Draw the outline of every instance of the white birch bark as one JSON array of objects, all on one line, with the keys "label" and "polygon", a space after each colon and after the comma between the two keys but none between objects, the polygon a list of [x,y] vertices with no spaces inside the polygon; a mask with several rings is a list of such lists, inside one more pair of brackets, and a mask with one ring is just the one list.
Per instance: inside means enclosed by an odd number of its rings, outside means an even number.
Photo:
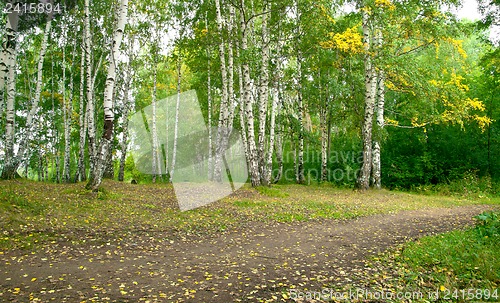
[{"label": "white birch bark", "polygon": [[[47,48],[48,38],[51,30],[52,22],[51,18],[49,17],[46,24],[42,40],[40,52],[38,60],[37,71],[36,86],[30,110],[26,118],[26,134],[22,139],[19,145],[19,149],[17,155],[14,155],[12,150],[12,156],[9,160],[6,152],[6,159],[4,169],[8,176],[4,177],[10,178],[14,177],[19,165],[25,154],[33,127],[33,120],[38,110],[43,83],[43,65]],[[10,86],[8,90],[8,98],[14,102],[15,94],[15,75],[11,75],[9,81]],[[15,49],[14,54],[10,56],[12,57],[11,63],[12,69],[15,69]],[[7,119],[8,127],[10,121]],[[8,71],[15,73],[15,70]],[[14,135],[13,131],[9,136]],[[13,118],[14,113],[11,114]]]},{"label": "white birch bark", "polygon": [[220,65],[222,80],[222,97],[220,105],[218,129],[216,139],[216,147],[214,169],[214,180],[220,183],[222,176],[221,174],[222,170],[222,159],[224,151],[224,143],[225,131],[228,125],[229,107],[228,84],[228,77],[226,65],[225,43],[223,37],[223,25],[224,21],[222,17],[221,6],[220,0],[215,0],[216,8],[216,21],[220,39],[218,47],[220,60],[221,65]]},{"label": "white birch bark", "polygon": [[7,18],[6,30],[5,35],[4,42],[2,46],[6,60],[6,87],[7,91],[6,96],[6,115],[5,148],[5,158],[4,167],[2,171],[2,179],[10,179],[14,178],[16,169],[15,164],[14,146],[15,128],[15,95],[16,91],[15,87],[16,81],[16,45],[17,33],[9,18]]},{"label": "white birch bark", "polygon": [[118,181],[124,181],[124,171],[127,153],[128,142],[128,131],[129,121],[128,117],[130,110],[129,94],[132,77],[131,61],[133,60],[130,55],[132,53],[131,46],[133,45],[132,38],[129,47],[129,59],[127,63],[126,71],[126,75],[124,80],[123,99],[123,117],[122,115],[123,123],[122,127],[123,131],[123,138],[121,144],[121,154],[119,172],[118,177]]},{"label": "white birch bark", "polygon": [[[245,106],[245,113],[247,124],[247,137],[248,151],[249,173],[251,180],[252,186],[259,186],[261,183],[258,164],[258,153],[255,140],[254,119],[253,109],[251,97],[251,86],[250,69],[248,59],[244,58],[242,63],[243,85],[243,98]],[[241,40],[241,52],[244,53],[248,50],[248,35],[246,21],[243,13],[240,20]],[[245,7],[244,1],[242,0],[240,2],[242,8]]]},{"label": "white birch bark", "polygon": [[157,122],[157,79],[157,48],[155,47],[153,58],[153,82],[152,105],[152,182],[155,183],[158,176],[162,181],[162,165],[161,161],[158,135]]},{"label": "white birch bark", "polygon": [[181,76],[182,78],[181,69],[182,65],[180,64],[182,63],[181,59],[181,55],[179,52],[179,55],[177,65],[177,89],[176,110],[175,115],[174,132],[174,136],[172,160],[172,164],[170,172],[170,182],[172,182],[173,177],[175,170],[177,152],[178,130],[179,115],[180,105],[181,83]]},{"label": "white birch bark", "polygon": [[[280,181],[283,175],[283,125],[279,124],[278,129],[278,130],[275,135],[275,150],[277,166],[278,166],[277,170],[277,174],[274,179],[272,183],[276,183]],[[281,106],[278,106],[278,111],[277,116],[279,116],[279,107]]]},{"label": "white birch bark", "polygon": [[[212,131],[212,94],[211,71],[211,47],[209,44],[207,47],[207,100],[208,122],[208,148],[209,152],[208,157],[208,178],[211,182],[213,179],[213,154]],[[206,30],[208,34],[208,19],[205,15],[205,20]]]},{"label": "white birch bark", "polygon": [[[79,100],[79,138],[79,149],[77,169],[77,176],[75,179],[75,181],[81,182],[86,180],[85,149],[85,144],[87,132],[87,121],[85,113],[85,99],[84,95],[85,89],[85,48],[82,46],[82,50],[80,66],[80,77]],[[85,41],[82,42],[85,44]]]},{"label": "white birch bark", "polygon": [[[237,71],[238,75],[239,87],[239,98],[238,102],[239,106],[239,116],[243,147],[244,147],[245,158],[247,163],[247,167],[250,167],[249,160],[249,151],[248,146],[246,126],[245,121],[246,121],[245,112],[244,95],[243,80],[242,69],[241,64],[238,64]],[[238,47],[236,50],[236,55],[239,59],[240,56]]]},{"label": "white birch bark", "polygon": [[124,172],[127,153],[128,145],[128,133],[129,121],[128,116],[131,110],[131,106],[129,97],[130,87],[132,83],[133,76],[132,63],[136,58],[133,54],[133,47],[135,43],[135,36],[131,35],[128,40],[128,44],[127,53],[128,58],[125,70],[125,74],[123,92],[123,97],[122,101],[123,105],[123,112],[122,117],[123,121],[122,128],[123,136],[121,144],[121,153],[119,169],[118,177],[118,181],[124,181]]},{"label": "white birch bark", "polygon": [[116,60],[119,55],[119,51],[122,40],[125,27],[127,21],[128,5],[128,0],[121,0],[117,14],[117,24],[113,36],[109,67],[108,65],[107,75],[104,93],[104,130],[98,150],[97,159],[94,169],[94,173],[88,183],[86,188],[97,191],[102,181],[103,174],[107,163],[108,153],[112,153],[111,148],[114,121],[113,102],[114,90],[116,74]]},{"label": "white birch bark", "polygon": [[2,47],[0,50],[0,120],[2,120],[3,116],[4,108],[5,106],[4,101],[5,79],[9,69],[8,68],[8,62],[6,52],[3,47],[4,43],[2,41]]},{"label": "white birch bark", "polygon": [[156,107],[157,89],[157,74],[156,51],[156,47],[153,54],[153,61],[152,65],[153,73],[153,81],[152,104],[151,103],[152,110],[152,152],[152,182],[155,183],[158,174],[162,174],[158,170],[158,152],[159,154],[158,148],[158,144],[157,121]]},{"label": "white birch bark", "polygon": [[[230,131],[233,126],[234,115],[235,111],[235,104],[234,83],[235,85],[234,76],[234,45],[235,47],[234,38],[234,31],[233,31],[235,19],[235,9],[232,5],[229,7],[230,15],[228,25],[228,30],[230,37],[228,40],[228,46],[227,50],[228,56],[228,116],[227,127]],[[228,144],[225,142],[224,147]]]},{"label": "white birch bark", "polygon": [[328,147],[328,138],[327,123],[326,118],[328,109],[326,108],[327,104],[324,104],[320,110],[320,118],[321,140],[321,182],[326,182],[328,178],[327,166],[328,164],[328,155],[327,151]]},{"label": "white birch bark", "polygon": [[[297,96],[298,118],[299,127],[298,140],[297,163],[297,183],[301,184],[305,182],[304,171],[304,128],[303,124],[304,110],[302,92],[302,53],[300,45],[300,38],[297,42],[297,80],[296,78],[297,86]],[[298,0],[296,3],[297,25],[297,37],[301,37],[301,28],[300,24],[301,20],[301,15],[299,9]]]},{"label": "white birch bark", "polygon": [[[71,114],[69,111],[69,103],[66,97],[66,90],[65,86],[66,78],[66,61],[65,57],[66,55],[65,48],[63,45],[62,56],[62,76],[61,91],[63,100],[62,104],[63,108],[64,137],[65,147],[64,145],[63,166],[63,179],[65,182],[69,182],[69,168],[70,160],[69,156],[70,150],[70,141],[69,143],[70,135],[70,123],[69,119]],[[63,29],[63,31],[63,37],[65,34]],[[63,44],[67,42],[64,40]]]},{"label": "white birch bark", "polygon": [[[268,13],[265,13],[262,17],[262,48],[261,57],[262,55],[259,89],[259,104],[258,102],[259,113],[258,148],[259,165],[261,177],[261,182],[268,186],[270,183],[270,179],[266,171],[267,163],[265,147],[266,139],[266,124],[268,107],[269,91],[269,59],[270,53],[269,42],[269,30],[267,25],[268,21]],[[264,11],[268,10],[268,4],[264,7]],[[272,152],[273,145],[269,146]],[[274,105],[274,99],[273,101],[273,107]],[[273,141],[274,139],[274,133],[273,135]]]},{"label": "white birch bark", "polygon": [[92,43],[90,29],[90,0],[85,0],[84,5],[84,46],[86,70],[86,97],[87,101],[86,114],[86,121],[88,129],[88,149],[90,161],[89,162],[90,170],[89,175],[94,174],[94,170],[96,159],[96,140],[95,117],[94,119],[95,112],[95,108],[93,96],[92,66]]},{"label": "white birch bark", "polygon": [[[274,179],[273,184],[279,182],[283,175],[283,165],[284,167],[283,158],[283,131],[284,127],[283,123],[279,123],[279,119],[276,126],[277,130],[275,136],[275,148],[276,158],[278,169],[277,174]],[[283,96],[281,80],[282,79],[281,70],[281,62],[277,65],[279,66],[278,71],[280,73],[280,77],[277,85],[278,101],[278,105],[276,115],[277,118],[279,118],[283,107]]]},{"label": "white birch bark", "polygon": [[[69,96],[67,102],[62,102],[65,103],[64,110],[64,126],[65,146],[64,159],[63,174],[64,182],[69,183],[71,178],[71,174],[70,169],[71,165],[71,127],[72,123],[73,103],[73,96],[74,80],[73,69],[76,50],[76,40],[75,40],[72,53],[72,66],[70,70]],[[63,96],[64,98],[65,86],[64,88],[65,78],[65,63],[64,48],[63,50],[63,83],[62,81]]]},{"label": "white birch bark", "polygon": [[[372,186],[377,189],[381,189],[381,143],[382,131],[384,127],[384,117],[385,95],[385,76],[383,71],[379,70],[377,75],[376,102],[376,114],[377,132],[373,141],[372,162]],[[383,40],[381,31],[377,32],[376,42],[377,50],[379,50],[382,46]]]},{"label": "white birch bark", "polygon": [[376,74],[374,70],[371,54],[372,48],[372,31],[369,16],[367,12],[363,12],[362,21],[363,35],[364,53],[365,95],[364,118],[362,128],[363,150],[363,161],[361,169],[359,173],[357,187],[363,191],[369,189],[372,163],[372,137],[373,119],[375,100],[376,78]]},{"label": "white birch bark", "polygon": [[275,129],[277,110],[279,100],[279,96],[278,89],[275,89],[271,107],[270,128],[269,139],[268,150],[266,151],[266,155],[264,171],[263,185],[270,185],[272,177],[272,160],[273,152],[275,141]]}]

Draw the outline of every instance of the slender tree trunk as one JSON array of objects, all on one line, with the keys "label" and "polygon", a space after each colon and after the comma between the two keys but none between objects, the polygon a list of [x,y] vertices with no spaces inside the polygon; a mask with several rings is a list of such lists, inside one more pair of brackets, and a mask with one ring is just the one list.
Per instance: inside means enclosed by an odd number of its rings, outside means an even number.
[{"label": "slender tree trunk", "polygon": [[37,175],[37,179],[38,181],[42,181],[43,177],[43,158],[41,152],[42,151],[39,151],[38,158],[38,164]]},{"label": "slender tree trunk", "polygon": [[123,124],[122,129],[123,127],[123,139],[121,145],[121,154],[119,172],[118,177],[118,181],[124,181],[124,172],[127,153],[128,139],[128,130],[129,122],[128,117],[130,109],[129,98],[128,96],[130,87],[130,79],[128,79],[125,85],[123,104],[124,102]]},{"label": "slender tree trunk", "polygon": [[328,163],[328,142],[327,119],[327,113],[328,109],[326,108],[327,104],[325,104],[320,110],[320,118],[321,140],[321,182],[326,182],[328,178],[328,173],[327,169]]},{"label": "slender tree trunk", "polygon": [[216,8],[216,19],[218,30],[220,36],[219,49],[219,55],[221,63],[222,89],[222,97],[220,105],[218,129],[216,139],[216,148],[214,168],[214,180],[218,182],[222,181],[222,159],[224,151],[225,131],[228,125],[229,108],[228,83],[228,78],[226,64],[226,60],[225,43],[223,37],[223,23],[220,0],[215,0]]},{"label": "slender tree trunk", "polygon": [[[211,57],[212,53],[210,45],[207,48],[207,100],[208,122],[208,148],[209,152],[208,159],[208,179],[212,181],[213,179],[213,174],[214,170],[213,163],[213,154],[212,131],[212,94],[211,71]],[[205,20],[206,30],[208,33],[208,19],[205,15]]]},{"label": "slender tree trunk", "polygon": [[152,109],[153,113],[151,129],[153,136],[152,152],[153,152],[152,158],[153,178],[153,183],[155,183],[157,177],[160,177],[160,180],[163,180],[162,175],[162,167],[161,169],[162,164],[160,160],[161,159],[160,154],[160,148],[158,138],[157,118],[156,109],[156,102],[158,93],[157,92],[158,81],[157,68],[158,64],[156,60],[157,53],[153,54],[154,58],[153,61],[153,86],[152,105]]},{"label": "slender tree trunk", "polygon": [[[52,22],[51,18],[49,15],[45,28],[38,60],[36,85],[35,94],[32,101],[31,108],[26,118],[26,134],[22,139],[19,145],[17,156],[14,155],[12,150],[12,156],[10,160],[7,154],[10,150],[6,149],[6,159],[3,172],[2,173],[2,178],[11,178],[15,177],[16,172],[19,166],[20,162],[23,158],[27,148],[33,126],[33,119],[37,112],[43,84],[43,65],[47,48],[49,34],[50,34]],[[8,97],[14,101],[15,96],[15,76],[11,75],[9,80],[14,82],[9,82]],[[12,60],[11,65],[13,61],[12,69],[15,69],[15,49],[13,55],[11,55]],[[14,129],[14,123],[12,123],[12,132]],[[11,135],[13,136],[14,132],[11,133],[7,138]],[[9,118],[6,123],[10,123]],[[11,71],[15,73],[15,70]],[[9,94],[13,94],[10,97]]]},{"label": "slender tree trunk", "polygon": [[57,117],[55,106],[55,99],[54,80],[55,76],[54,75],[54,60],[52,60],[51,69],[51,90],[52,94],[51,98],[52,102],[52,120],[53,142],[52,141],[53,150],[52,155],[54,156],[52,160],[53,160],[52,167],[55,168],[55,179],[56,183],[60,183],[60,160],[59,143],[60,145],[59,138],[59,133],[58,128],[56,123]]},{"label": "slender tree trunk", "polygon": [[298,134],[298,140],[297,163],[297,183],[301,184],[305,182],[304,171],[304,127],[303,125],[304,109],[302,97],[302,83],[301,85],[302,77],[302,63],[301,65],[302,58],[299,50],[297,58],[298,69],[297,74],[297,94],[298,116],[299,129]]},{"label": "slender tree trunk", "polygon": [[372,131],[375,100],[376,78],[370,52],[371,51],[372,37],[371,26],[368,13],[363,11],[363,18],[362,22],[363,32],[363,40],[365,55],[364,54],[365,80],[365,95],[364,118],[362,126],[363,152],[363,161],[361,169],[359,173],[357,187],[362,190],[369,190],[372,162]]},{"label": "slender tree trunk", "polygon": [[[71,179],[70,165],[71,163],[71,127],[72,123],[73,101],[73,87],[74,89],[73,62],[75,57],[76,47],[76,39],[74,47],[72,54],[72,66],[70,75],[69,92],[69,97],[67,102],[63,102],[64,104],[64,122],[65,150],[64,157],[63,176],[64,182],[69,183]],[[65,85],[64,87],[65,79],[65,63],[64,48],[63,51],[63,96],[64,100],[66,100],[64,92],[65,92]]]},{"label": "slender tree trunk", "polygon": [[374,141],[373,149],[372,164],[372,185],[377,189],[381,189],[381,134],[380,134],[384,126],[384,105],[385,101],[384,90],[384,77],[382,72],[380,72],[378,82],[377,99],[378,97],[376,112],[376,119],[378,130],[378,132]]},{"label": "slender tree trunk", "polygon": [[[278,171],[272,183],[276,183],[280,181],[283,175],[283,165],[284,167],[283,158],[283,146],[284,126],[282,122],[280,123],[281,118],[278,120],[277,125],[278,123],[275,142],[275,148],[276,158],[278,169]],[[283,107],[283,94],[282,90],[281,79],[278,84],[278,95],[279,101],[276,115],[278,119],[279,118]],[[277,70],[280,71],[280,80],[281,78],[281,67]]]},{"label": "slender tree trunk", "polygon": [[[4,101],[5,79],[8,73],[9,69],[8,64],[9,64],[8,59],[8,54],[4,48],[6,46],[3,40],[2,42],[2,46],[0,50],[0,121],[3,121],[3,116],[5,104],[4,105]],[[1,122],[0,124],[0,128],[2,126]]]},{"label": "slender tree trunk", "polygon": [[[243,96],[245,107],[245,114],[247,121],[247,137],[248,151],[249,173],[251,180],[252,186],[259,186],[261,183],[258,164],[258,154],[255,140],[254,119],[253,109],[251,97],[251,86],[250,69],[248,59],[242,57],[243,89]],[[241,52],[245,54],[248,49],[247,24],[243,13],[240,20],[241,28]],[[244,8],[244,1],[241,0],[241,7]]]},{"label": "slender tree trunk", "polygon": [[63,180],[68,183],[69,179],[69,167],[70,161],[69,163],[70,141],[69,143],[70,135],[70,124],[69,117],[70,119],[69,106],[68,101],[66,97],[66,89],[65,85],[66,79],[66,68],[65,49],[63,46],[62,55],[62,81],[61,85],[62,101],[63,112],[64,134],[64,139],[65,147],[64,145],[63,166]]},{"label": "slender tree trunk", "polygon": [[[242,141],[244,149],[245,157],[247,165],[247,168],[250,167],[249,160],[249,150],[247,137],[247,133],[245,121],[246,121],[245,112],[244,94],[243,81],[242,69],[241,64],[238,64],[237,71],[238,75],[239,87],[239,101],[238,99],[239,107],[239,115],[240,125],[242,136]],[[240,56],[238,47],[236,50],[236,55],[239,59]]]},{"label": "slender tree trunk", "polygon": [[123,123],[122,127],[123,131],[123,139],[121,143],[121,154],[119,172],[118,177],[118,181],[124,181],[124,172],[127,153],[128,139],[128,131],[129,121],[128,116],[130,111],[129,96],[129,92],[132,79],[132,75],[131,62],[133,60],[132,56],[134,41],[133,37],[129,42],[128,53],[129,53],[126,70],[126,75],[124,80],[123,101],[123,105],[124,109],[122,119],[123,117]]},{"label": "slender tree trunk", "polygon": [[281,179],[283,175],[283,140],[282,135],[283,135],[282,131],[282,127],[280,124],[279,130],[276,135],[275,145],[276,157],[277,166],[278,166],[277,170],[277,174],[274,179],[272,183],[278,183]]},{"label": "slender tree trunk", "polygon": [[106,83],[104,93],[104,129],[98,150],[97,159],[93,173],[87,185],[87,189],[98,190],[102,180],[108,157],[108,153],[112,152],[111,148],[113,136],[114,117],[113,108],[113,101],[116,72],[116,60],[118,57],[124,31],[127,20],[128,4],[128,0],[121,0],[119,8],[117,12],[117,25],[113,35],[112,48],[110,56],[110,62],[108,67]]},{"label": "slender tree trunk", "polygon": [[[259,101],[258,105],[259,111],[258,153],[261,181],[265,185],[270,185],[270,179],[266,171],[267,165],[267,161],[265,152],[266,134],[266,125],[269,94],[269,59],[270,53],[269,42],[269,30],[267,25],[268,19],[268,13],[264,13],[262,20],[262,54],[261,71],[259,87]],[[268,10],[268,4],[264,6],[264,11]],[[273,145],[270,145],[270,152],[273,148]],[[273,106],[275,106],[274,101],[273,99]],[[274,133],[273,135],[273,142],[274,140]]]},{"label": "slender tree trunk", "polygon": [[157,175],[162,173],[157,171],[159,162],[158,156],[159,154],[158,144],[157,123],[156,105],[157,91],[157,65],[155,57],[156,57],[156,53],[153,53],[153,67],[152,65],[153,73],[153,82],[152,105],[151,103],[152,111],[152,168],[152,183],[156,183]]},{"label": "slender tree trunk", "polygon": [[274,96],[272,100],[271,111],[270,124],[269,143],[267,152],[266,157],[264,171],[263,185],[267,186],[271,184],[272,174],[272,158],[275,140],[275,129],[277,110],[279,99],[278,89],[275,89]]},{"label": "slender tree trunk", "polygon": [[79,110],[79,131],[80,129],[79,138],[79,149],[77,169],[77,177],[75,178],[75,182],[77,181],[81,182],[86,180],[87,174],[86,176],[85,153],[85,146],[87,131],[87,121],[85,113],[85,99],[84,95],[85,89],[85,48],[82,46],[82,50],[80,66],[80,77]]},{"label": "slender tree trunk", "polygon": [[[232,4],[229,9],[230,11],[230,16],[228,24],[228,31],[230,34],[230,39],[228,39],[228,92],[228,117],[227,126],[228,130],[232,129],[233,125],[235,110],[235,104],[234,83],[235,85],[234,76],[234,45],[235,47],[234,38],[234,34],[235,10]],[[224,142],[224,150],[226,147],[228,142]]]},{"label": "slender tree trunk", "polygon": [[[372,186],[377,189],[381,189],[381,149],[382,131],[384,127],[384,117],[385,95],[385,77],[384,73],[381,69],[378,73],[377,78],[376,96],[377,100],[376,107],[376,121],[377,125],[375,137],[373,145],[372,166]],[[380,31],[377,32],[376,42],[377,50],[379,50],[382,46],[382,35]]]},{"label": "slender tree trunk", "polygon": [[298,136],[297,175],[297,183],[301,184],[305,182],[304,171],[304,128],[303,123],[304,111],[302,91],[302,62],[303,60],[301,47],[300,42],[300,38],[302,33],[301,28],[301,15],[298,1],[296,2],[297,26],[297,54],[297,94],[298,116],[299,129]]},{"label": "slender tree trunk", "polygon": [[15,98],[16,90],[15,86],[16,82],[16,59],[17,55],[16,50],[17,35],[16,30],[10,22],[10,18],[7,18],[7,22],[4,40],[2,47],[3,52],[6,58],[5,62],[7,79],[6,80],[7,97],[6,104],[6,120],[5,143],[5,159],[4,166],[1,177],[3,179],[11,179],[15,177],[16,167],[14,151],[15,126]]},{"label": "slender tree trunk", "polygon": [[181,78],[182,76],[181,71],[182,63],[181,58],[181,54],[179,53],[178,61],[177,66],[177,91],[176,110],[175,114],[174,135],[174,142],[172,158],[172,164],[170,172],[170,181],[172,182],[173,177],[175,169],[177,152],[178,131],[180,103],[181,85]]},{"label": "slender tree trunk", "polygon": [[84,5],[84,13],[85,17],[84,26],[84,40],[86,72],[86,97],[87,101],[86,114],[86,121],[88,129],[88,151],[90,160],[89,165],[90,170],[89,175],[91,179],[94,172],[94,168],[96,161],[96,131],[94,115],[95,115],[95,108],[93,94],[93,88],[94,84],[92,80],[92,43],[90,29],[90,0],[85,0]]}]

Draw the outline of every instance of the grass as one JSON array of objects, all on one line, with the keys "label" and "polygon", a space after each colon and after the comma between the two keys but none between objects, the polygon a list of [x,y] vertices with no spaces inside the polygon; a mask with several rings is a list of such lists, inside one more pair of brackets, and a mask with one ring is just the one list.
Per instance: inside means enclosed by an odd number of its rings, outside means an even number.
[{"label": "grass", "polygon": [[270,188],[262,187],[255,189],[244,187],[231,196],[208,206],[185,212],[179,212],[172,186],[163,184],[146,184],[136,185],[106,180],[100,193],[94,193],[84,190],[84,184],[66,184],[62,185],[22,180],[14,181],[0,181],[0,223],[2,230],[0,237],[0,249],[24,248],[36,249],[38,245],[49,242],[62,235],[75,234],[74,231],[98,233],[103,230],[108,235],[139,231],[165,231],[179,236],[212,234],[240,228],[249,222],[291,222],[330,219],[345,219],[369,215],[435,207],[449,207],[474,204],[500,204],[500,199],[491,198],[471,199],[453,197],[422,195],[384,190],[361,193],[346,189],[339,189],[323,185],[277,185]]},{"label": "grass", "polygon": [[498,244],[500,240],[500,221],[497,213],[485,213],[476,217],[479,221],[476,227],[467,230],[450,232],[442,235],[424,237],[415,242],[410,242],[384,255],[381,259],[377,258],[373,260],[380,268],[384,268],[384,273],[395,272],[398,273],[382,283],[386,289],[395,289],[406,292],[420,292],[426,294],[433,294],[431,301],[428,297],[416,302],[500,302],[500,250]]}]

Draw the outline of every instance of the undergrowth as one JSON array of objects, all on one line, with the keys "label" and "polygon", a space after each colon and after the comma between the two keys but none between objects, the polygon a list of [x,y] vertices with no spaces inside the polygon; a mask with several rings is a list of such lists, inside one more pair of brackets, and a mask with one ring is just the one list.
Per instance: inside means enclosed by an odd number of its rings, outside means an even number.
[{"label": "undergrowth", "polygon": [[497,246],[500,242],[500,226],[499,213],[493,212],[487,212],[475,217],[477,223],[475,227],[467,230],[450,232],[442,235],[424,237],[415,242],[411,242],[403,245],[396,250],[384,255],[381,267],[385,268],[389,272],[393,269],[398,275],[384,282],[386,286],[393,287],[395,284],[400,291],[409,292],[419,292],[425,294],[432,294],[432,296],[425,295],[419,302],[500,302],[500,250]]}]

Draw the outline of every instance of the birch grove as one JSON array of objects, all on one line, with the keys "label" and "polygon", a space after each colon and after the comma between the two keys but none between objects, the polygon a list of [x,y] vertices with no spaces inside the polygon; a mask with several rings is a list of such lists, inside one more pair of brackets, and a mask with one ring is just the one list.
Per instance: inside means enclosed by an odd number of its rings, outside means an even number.
[{"label": "birch grove", "polygon": [[33,120],[37,113],[42,91],[43,79],[43,66],[48,43],[48,38],[50,34],[52,25],[52,18],[49,16],[45,26],[38,61],[36,83],[36,87],[30,109],[27,115],[25,129],[26,127],[27,132],[24,137],[20,140],[18,152],[14,156],[13,147],[14,133],[15,123],[14,119],[13,106],[15,102],[15,58],[15,49],[13,54],[11,54],[11,63],[9,79],[8,95],[7,118],[7,132],[6,132],[9,143],[9,148],[7,148],[8,153],[12,153],[10,156],[6,155],[5,165],[2,173],[2,177],[7,179],[11,178],[15,175],[28,147],[29,142],[31,138],[31,133],[33,130]]},{"label": "birch grove", "polygon": [[[477,55],[467,56],[478,37],[466,32],[453,17],[439,13],[437,1],[355,1],[352,12],[347,15],[339,1],[273,0],[155,1],[129,3],[125,0],[84,1],[53,17],[42,14],[40,18],[12,15],[6,16],[1,38],[0,61],[0,164],[2,179],[21,177],[58,182],[86,182],[88,190],[98,190],[104,178],[114,178],[115,172],[119,181],[173,183],[173,174],[182,174],[186,165],[206,172],[211,182],[225,182],[243,170],[252,186],[270,186],[274,183],[329,183],[366,190],[384,188],[390,181],[405,176],[395,153],[390,154],[399,130],[412,129],[424,138],[433,126],[490,129],[495,111],[482,101],[488,94],[474,95],[476,74],[463,72],[478,65]],[[201,138],[192,159],[185,152],[184,126],[192,121],[186,118],[183,93],[194,89],[207,130],[206,143]],[[151,150],[145,157],[135,149],[141,139],[128,124],[135,112],[143,118]],[[235,134],[240,134],[244,164],[231,163]],[[425,170],[433,161],[419,167]],[[147,161],[148,172],[141,171]],[[425,172],[420,172],[419,178],[425,179]],[[490,137],[489,153],[493,154]],[[165,108],[165,100],[173,101]],[[490,167],[494,157],[488,157]]]}]

